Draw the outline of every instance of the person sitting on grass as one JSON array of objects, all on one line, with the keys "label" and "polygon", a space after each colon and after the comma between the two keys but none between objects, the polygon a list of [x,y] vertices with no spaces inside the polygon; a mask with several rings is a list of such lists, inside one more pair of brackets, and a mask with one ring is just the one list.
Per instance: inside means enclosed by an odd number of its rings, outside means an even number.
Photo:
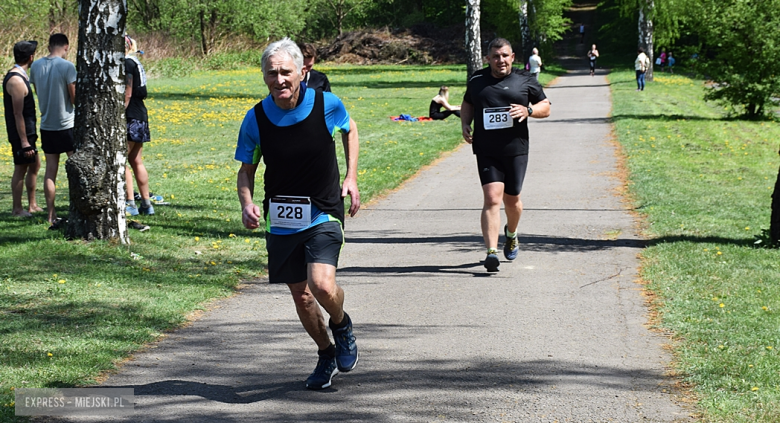
[{"label": "person sitting on grass", "polygon": [[[448,102],[449,96],[449,88],[446,86],[442,86],[436,96],[432,99],[429,110],[429,116],[435,120],[443,120],[453,114],[460,118],[460,106],[453,106]],[[445,110],[441,111],[443,107]]]}]

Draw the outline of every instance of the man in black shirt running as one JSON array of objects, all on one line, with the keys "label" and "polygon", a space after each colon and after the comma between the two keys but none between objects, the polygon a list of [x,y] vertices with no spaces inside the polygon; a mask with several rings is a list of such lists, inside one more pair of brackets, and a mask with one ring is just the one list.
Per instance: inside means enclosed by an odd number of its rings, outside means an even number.
[{"label": "man in black shirt running", "polygon": [[[497,272],[500,263],[497,254],[497,249],[501,219],[500,208],[503,199],[508,222],[504,228],[506,238],[504,253],[507,260],[514,260],[518,254],[517,228],[522,211],[520,195],[528,161],[528,146],[529,142],[527,118],[544,118],[550,115],[550,104],[537,80],[529,72],[513,70],[512,65],[515,56],[510,43],[506,39],[497,38],[488,45],[488,55],[489,67],[476,72],[469,79],[461,108],[462,131],[465,141],[471,144],[476,158],[484,196],[483,210],[481,216],[481,226],[487,254],[484,264],[488,272]],[[471,126],[472,120],[474,124],[473,133]]]}]

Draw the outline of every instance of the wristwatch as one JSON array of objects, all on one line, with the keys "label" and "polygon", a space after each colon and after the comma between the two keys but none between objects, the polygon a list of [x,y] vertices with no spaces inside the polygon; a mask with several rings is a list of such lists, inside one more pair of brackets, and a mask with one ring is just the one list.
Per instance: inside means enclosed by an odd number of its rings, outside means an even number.
[{"label": "wristwatch", "polygon": [[530,118],[533,113],[533,109],[529,106],[528,108],[527,106],[528,118],[529,116]]}]

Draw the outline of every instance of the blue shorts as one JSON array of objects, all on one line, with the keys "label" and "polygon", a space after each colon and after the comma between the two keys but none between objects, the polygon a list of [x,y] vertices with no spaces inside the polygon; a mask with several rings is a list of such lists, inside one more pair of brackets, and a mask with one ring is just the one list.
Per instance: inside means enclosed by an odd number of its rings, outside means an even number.
[{"label": "blue shorts", "polygon": [[135,119],[131,119],[127,124],[127,135],[128,141],[139,143],[150,142],[150,132],[148,122]]}]

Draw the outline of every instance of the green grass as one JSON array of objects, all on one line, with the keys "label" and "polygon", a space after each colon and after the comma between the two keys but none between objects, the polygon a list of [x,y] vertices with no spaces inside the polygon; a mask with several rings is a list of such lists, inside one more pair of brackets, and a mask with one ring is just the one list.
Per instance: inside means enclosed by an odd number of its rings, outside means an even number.
[{"label": "green grass", "polygon": [[777,422],[780,415],[780,249],[757,248],[753,243],[769,225],[771,195],[779,165],[780,126],[774,121],[752,122],[729,119],[724,108],[703,101],[704,81],[658,73],[643,93],[635,92],[634,71],[620,71],[611,74],[615,131],[627,157],[631,192],[635,197],[637,209],[646,217],[650,245],[643,253],[642,277],[647,281],[660,313],[659,325],[675,334],[676,368],[685,381],[691,383],[704,422]]},{"label": "green grass", "polygon": [[[240,222],[240,212],[235,190],[235,177],[239,164],[233,160],[236,136],[245,112],[268,93],[257,68],[195,73],[185,78],[150,80],[148,106],[153,141],[143,149],[152,191],[165,197],[172,205],[156,207],[156,216],[138,219],[152,227],[147,233],[131,232],[131,246],[118,246],[103,242],[65,241],[59,232],[48,231],[44,212],[26,220],[12,218],[9,186],[13,167],[10,150],[0,118],[0,253],[0,405],[0,422],[17,421],[13,414],[13,388],[88,386],[102,373],[143,345],[186,322],[191,313],[204,309],[211,300],[231,295],[240,282],[263,275],[266,263],[263,232],[245,230]],[[458,105],[465,89],[465,66],[343,66],[318,68],[328,73],[334,92],[341,97],[358,126],[360,136],[359,185],[363,202],[377,198],[461,143],[460,124],[454,116],[444,121],[407,123],[390,121],[389,116],[407,113],[416,116],[427,115],[429,103],[441,85],[450,85],[452,102]],[[62,157],[58,181],[57,214],[67,216],[68,183]],[[41,169],[38,180],[38,203],[44,205]],[[550,82],[556,72],[542,74],[542,82]],[[343,168],[343,153],[340,140],[336,143]]]}]

